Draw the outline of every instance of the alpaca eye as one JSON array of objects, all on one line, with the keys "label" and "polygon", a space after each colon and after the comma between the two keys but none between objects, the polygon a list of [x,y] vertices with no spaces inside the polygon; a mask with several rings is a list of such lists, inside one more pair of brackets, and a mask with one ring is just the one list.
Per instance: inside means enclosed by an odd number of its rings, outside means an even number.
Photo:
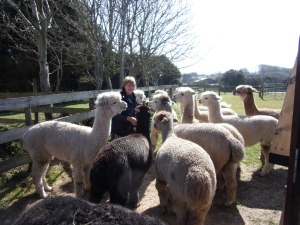
[{"label": "alpaca eye", "polygon": [[205,99],[208,99],[208,97],[205,97]]},{"label": "alpaca eye", "polygon": [[113,102],[113,104],[117,104],[117,102]]},{"label": "alpaca eye", "polygon": [[181,96],[185,96],[184,95],[182,92]]}]

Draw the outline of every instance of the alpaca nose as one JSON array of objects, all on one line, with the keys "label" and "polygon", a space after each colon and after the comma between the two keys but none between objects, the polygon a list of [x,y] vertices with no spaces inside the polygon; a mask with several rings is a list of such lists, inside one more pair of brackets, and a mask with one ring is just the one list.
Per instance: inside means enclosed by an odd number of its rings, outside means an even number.
[{"label": "alpaca nose", "polygon": [[236,91],[233,91],[232,94],[235,95],[236,95]]}]

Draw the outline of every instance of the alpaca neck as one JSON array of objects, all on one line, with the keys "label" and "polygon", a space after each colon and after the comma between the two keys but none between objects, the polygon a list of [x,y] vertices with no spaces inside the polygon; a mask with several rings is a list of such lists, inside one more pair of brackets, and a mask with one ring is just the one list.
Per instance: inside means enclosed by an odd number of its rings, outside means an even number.
[{"label": "alpaca neck", "polygon": [[194,117],[203,121],[207,121],[207,117],[202,113],[200,112],[198,106],[197,102],[197,98],[195,96],[194,99]]},{"label": "alpaca neck", "polygon": [[157,113],[160,111],[163,111],[172,112],[172,108],[171,105],[168,104],[162,105],[154,111]]},{"label": "alpaca neck", "polygon": [[[194,101],[192,98],[191,101],[185,104],[184,107],[182,118],[182,123],[193,123],[194,117]],[[181,104],[183,104],[182,102]]]},{"label": "alpaca neck", "polygon": [[255,104],[254,99],[254,98],[253,94],[248,94],[244,100],[243,99],[245,114],[249,116],[254,115],[255,115],[258,110]]},{"label": "alpaca neck", "polygon": [[140,133],[147,138],[149,145],[148,158],[147,163],[147,167],[150,167],[152,163],[152,148],[150,136],[150,117],[141,115],[138,119],[137,117],[136,133]]},{"label": "alpaca neck", "polygon": [[208,106],[209,110],[209,122],[212,123],[218,123],[222,122],[222,118],[220,106],[220,102],[218,101],[216,101],[216,103],[212,105]]},{"label": "alpaca neck", "polygon": [[105,110],[98,108],[97,107],[95,114],[94,122],[93,125],[91,133],[91,136],[96,146],[103,147],[98,145],[103,145],[107,143],[109,137],[111,126],[111,121],[112,115],[108,114],[110,113],[105,113]]},{"label": "alpaca neck", "polygon": [[174,136],[176,136],[173,128],[173,124],[172,122],[171,126],[164,128],[166,129],[162,131],[162,143],[164,143],[167,139],[168,138]]},{"label": "alpaca neck", "polygon": [[146,137],[150,144],[150,118],[146,117],[142,117],[138,119],[137,118],[136,133],[140,133]]}]

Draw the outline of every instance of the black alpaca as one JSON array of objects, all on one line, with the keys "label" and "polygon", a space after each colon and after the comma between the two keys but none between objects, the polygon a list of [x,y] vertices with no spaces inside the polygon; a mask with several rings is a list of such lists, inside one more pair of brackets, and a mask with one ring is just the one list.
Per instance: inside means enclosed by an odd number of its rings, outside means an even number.
[{"label": "black alpaca", "polygon": [[126,204],[130,207],[136,207],[138,202],[138,190],[141,185],[146,172],[147,172],[152,163],[152,154],[150,140],[149,129],[151,113],[149,107],[145,105],[139,105],[136,110],[136,116],[137,120],[136,133],[116,139],[103,147],[98,154],[92,167],[90,175],[91,185],[91,189],[90,200],[94,202],[99,202],[106,191],[109,191],[110,195],[110,202],[122,205]]},{"label": "black alpaca", "polygon": [[81,199],[70,196],[57,196],[53,197],[50,197],[38,202],[22,213],[14,224],[15,225],[47,225],[70,224],[74,224],[81,225],[79,224],[100,225],[140,225],[140,224],[147,225],[166,225],[164,222],[156,218],[153,218],[144,214],[138,213],[124,207],[106,203],[94,204]]}]

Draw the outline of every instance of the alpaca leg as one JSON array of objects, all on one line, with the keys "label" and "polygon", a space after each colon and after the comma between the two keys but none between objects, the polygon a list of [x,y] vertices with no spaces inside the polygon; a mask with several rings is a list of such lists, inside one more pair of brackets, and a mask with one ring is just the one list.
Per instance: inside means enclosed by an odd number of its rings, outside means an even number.
[{"label": "alpaca leg", "polygon": [[111,185],[109,192],[110,192],[110,201],[114,203],[117,203],[124,206],[127,203],[128,199],[128,194],[131,189],[132,177],[132,172],[128,165],[123,165],[122,169],[121,176],[118,178],[115,177],[115,183]]},{"label": "alpaca leg", "polygon": [[114,189],[110,190],[110,201],[111,203],[115,203],[119,204],[123,206],[125,205],[128,199],[127,194],[128,196],[128,192],[127,192],[123,190]]},{"label": "alpaca leg", "polygon": [[275,164],[269,163],[269,156],[270,146],[268,145],[261,145],[261,150],[263,154],[265,159],[265,163],[261,172],[260,173],[261,176],[263,176],[267,174],[273,169],[274,165]]},{"label": "alpaca leg", "polygon": [[131,187],[129,191],[129,206],[133,208],[136,208],[138,206],[139,196],[138,190],[140,187],[144,178],[145,173],[143,172],[136,172],[138,173],[133,173],[132,178],[132,182]]},{"label": "alpaca leg", "polygon": [[188,210],[187,214],[186,223],[186,224],[193,225],[204,224],[205,219],[210,207],[209,206],[205,207],[207,208],[203,207],[195,212]]},{"label": "alpaca leg", "polygon": [[[43,186],[45,190],[51,192],[53,190],[51,186],[48,185],[46,180],[45,177],[46,173],[45,172],[42,178]],[[46,167],[45,171],[47,171],[49,166],[49,163]]]},{"label": "alpaca leg", "polygon": [[218,183],[217,187],[220,191],[221,190],[225,187],[225,182],[224,177],[222,173],[219,173],[217,176],[217,185]]},{"label": "alpaca leg", "polygon": [[156,154],[157,153],[156,148],[158,137],[158,132],[154,127],[153,125],[153,128],[151,124],[151,132],[150,136],[152,151],[153,155],[153,159],[155,158]]},{"label": "alpaca leg", "polygon": [[84,196],[84,181],[85,177],[84,171],[82,167],[79,167],[73,164],[73,168],[74,184],[74,188],[75,196],[79,198],[83,198]]},{"label": "alpaca leg", "polygon": [[188,217],[188,213],[186,203],[180,202],[175,200],[174,203],[174,211],[176,215],[176,220],[178,225],[184,224],[188,224],[187,221]]},{"label": "alpaca leg", "polygon": [[169,190],[166,182],[156,179],[156,181],[155,185],[158,192],[158,194],[160,201],[160,206],[163,208],[164,212],[172,211],[171,208],[171,200],[172,198],[169,192]]},{"label": "alpaca leg", "polygon": [[230,164],[225,165],[223,169],[222,170],[222,174],[225,180],[226,189],[227,193],[227,198],[225,204],[227,206],[231,205],[236,199],[237,181],[236,177],[237,171],[237,164],[233,163],[228,163]]},{"label": "alpaca leg", "polygon": [[84,177],[84,181],[85,187],[84,186],[85,191],[89,191],[91,187],[90,178],[91,165],[88,165],[84,167],[84,175],[85,173]]},{"label": "alpaca leg", "polygon": [[49,164],[51,160],[50,158],[47,162],[47,160],[41,161],[33,160],[32,171],[32,175],[34,184],[36,188],[37,193],[41,198],[45,198],[48,196],[45,191],[44,188],[43,181],[43,177],[44,177]]},{"label": "alpaca leg", "polygon": [[106,191],[107,190],[105,190],[101,188],[97,188],[93,186],[91,186],[89,200],[94,203],[99,203],[101,200]]}]

